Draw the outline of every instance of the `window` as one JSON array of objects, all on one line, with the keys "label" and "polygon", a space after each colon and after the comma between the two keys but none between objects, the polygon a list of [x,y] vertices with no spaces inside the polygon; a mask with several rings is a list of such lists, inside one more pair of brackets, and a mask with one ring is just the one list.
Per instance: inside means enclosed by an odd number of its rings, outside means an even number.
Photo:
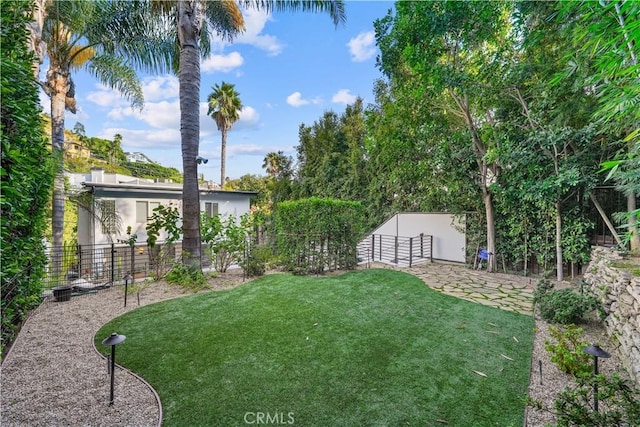
[{"label": "window", "polygon": [[159,202],[136,201],[136,223],[146,223],[153,214],[153,210],[159,207],[162,204]]},{"label": "window", "polygon": [[149,218],[148,202],[144,201],[136,201],[136,223],[146,223],[148,218]]},{"label": "window", "polygon": [[102,229],[102,233],[106,235],[110,234],[114,234],[117,232],[117,228],[118,218],[116,213],[115,204],[115,200],[99,200],[98,212]]},{"label": "window", "polygon": [[205,214],[209,217],[211,217],[218,214],[218,203],[209,202],[205,202]]}]

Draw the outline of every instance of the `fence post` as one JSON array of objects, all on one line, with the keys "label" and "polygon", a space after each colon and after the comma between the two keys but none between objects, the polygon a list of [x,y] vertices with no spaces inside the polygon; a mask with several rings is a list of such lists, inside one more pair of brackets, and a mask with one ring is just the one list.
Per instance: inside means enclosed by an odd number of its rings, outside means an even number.
[{"label": "fence post", "polygon": [[432,264],[433,260],[433,235],[430,235],[429,238],[430,242],[429,243],[429,247],[430,261]]},{"label": "fence post", "polygon": [[394,247],[395,263],[397,264],[399,263],[398,254],[398,237],[396,234],[394,241],[395,239],[395,245],[394,243],[395,249]]},{"label": "fence post", "polygon": [[111,247],[111,286],[115,285],[115,246],[112,242]]},{"label": "fence post", "polygon": [[413,238],[412,236],[409,240],[409,267],[412,267],[413,248]]},{"label": "fence post", "polygon": [[372,257],[372,261],[374,261],[375,253],[375,236],[376,235],[372,234],[371,251]]},{"label": "fence post", "polygon": [[77,268],[78,278],[81,278],[82,276],[82,249],[80,244],[77,244],[77,249],[78,261]]},{"label": "fence post", "polygon": [[134,270],[135,256],[135,245],[131,245],[130,248],[131,248],[130,261],[130,273],[132,277],[132,283],[133,283],[135,279],[134,280],[135,274]]}]

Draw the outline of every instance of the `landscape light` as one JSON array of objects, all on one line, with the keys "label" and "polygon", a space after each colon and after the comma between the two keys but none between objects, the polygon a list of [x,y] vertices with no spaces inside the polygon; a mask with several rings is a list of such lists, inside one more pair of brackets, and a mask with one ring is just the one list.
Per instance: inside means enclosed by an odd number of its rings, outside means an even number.
[{"label": "landscape light", "polygon": [[584,352],[594,357],[594,381],[593,385],[594,403],[594,409],[597,413],[598,409],[598,399],[597,394],[598,390],[597,383],[597,379],[595,378],[598,374],[598,358],[609,358],[612,356],[595,344],[590,345],[590,346],[583,348]]},{"label": "landscape light", "polygon": [[109,405],[112,406],[114,402],[114,386],[115,364],[115,346],[125,341],[126,336],[122,335],[118,335],[117,333],[112,333],[110,336],[102,341],[102,344],[106,346],[111,346],[110,375],[111,373],[110,394],[110,398]]}]

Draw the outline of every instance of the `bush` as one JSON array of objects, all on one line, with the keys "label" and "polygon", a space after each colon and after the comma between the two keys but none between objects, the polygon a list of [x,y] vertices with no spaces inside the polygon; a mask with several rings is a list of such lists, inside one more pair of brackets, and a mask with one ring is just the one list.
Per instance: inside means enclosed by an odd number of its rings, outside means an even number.
[{"label": "bush", "polygon": [[47,260],[42,239],[46,232],[46,209],[55,173],[54,165],[41,122],[38,91],[32,68],[34,56],[28,52],[27,44],[28,38],[27,25],[30,20],[31,1],[3,1],[1,6],[0,45],[0,89],[1,95],[0,112],[1,166],[0,173],[2,193],[0,200],[0,308],[1,330],[0,350],[4,351],[15,337],[19,326],[30,310],[40,303]]},{"label": "bush", "polygon": [[580,322],[587,313],[599,307],[596,297],[588,293],[586,294],[578,293],[569,288],[558,290],[553,290],[553,286],[548,280],[544,279],[538,283],[538,287],[534,293],[534,301],[541,317],[545,320],[551,323],[557,323],[566,325]]},{"label": "bush", "polygon": [[174,266],[165,277],[166,281],[170,284],[182,286],[192,290],[197,291],[206,287],[207,283],[206,279],[202,271],[197,268],[191,267],[180,263],[175,265]]},{"label": "bush", "polygon": [[550,355],[551,361],[562,371],[576,377],[587,374],[591,371],[590,356],[582,350],[589,345],[582,338],[583,329],[573,325],[569,325],[564,328],[559,326],[550,326],[549,329],[550,336],[556,340],[555,344],[545,340],[545,349]]},{"label": "bush", "polygon": [[251,277],[264,275],[265,271],[270,267],[270,263],[274,260],[274,255],[270,247],[265,245],[260,245],[251,247],[249,254],[242,260],[242,267],[247,276]]},{"label": "bush", "polygon": [[316,198],[309,198],[278,203],[275,218],[277,237],[277,249],[286,268],[296,274],[320,274],[326,270],[341,269],[353,269],[357,264],[357,244],[362,236],[364,220],[363,207],[359,202]]},{"label": "bush", "polygon": [[[558,394],[558,398],[554,403],[558,427],[580,426],[607,427],[617,426],[621,427],[640,426],[640,393],[616,374],[612,374],[610,378],[600,374],[596,377],[588,376],[577,377],[577,385],[566,389]],[[593,384],[597,384],[599,407],[599,411],[593,410],[591,406],[593,399]]]}]

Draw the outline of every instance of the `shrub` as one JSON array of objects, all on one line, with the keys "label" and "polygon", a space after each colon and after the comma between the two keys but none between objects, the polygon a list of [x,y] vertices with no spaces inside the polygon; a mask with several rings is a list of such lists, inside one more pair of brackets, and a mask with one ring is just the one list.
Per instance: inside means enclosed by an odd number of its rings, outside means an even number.
[{"label": "shrub", "polygon": [[231,215],[224,219],[221,214],[210,216],[203,214],[201,217],[201,231],[202,241],[207,245],[212,264],[216,271],[223,273],[234,263],[240,261],[245,248],[248,234],[248,230],[242,225],[238,225],[236,221],[236,217]]},{"label": "shrub", "polygon": [[180,263],[175,265],[174,265],[165,278],[169,284],[178,285],[196,291],[204,288],[208,285],[205,277],[201,270]]},{"label": "shrub", "polygon": [[[581,426],[606,427],[617,426],[621,427],[640,426],[640,393],[614,373],[609,378],[603,375],[578,377],[576,387],[569,387],[560,393],[554,404],[558,427]],[[599,411],[594,411],[591,406],[593,399],[593,384],[597,385],[598,393]]]},{"label": "shrub", "polygon": [[560,326],[550,326],[549,329],[550,336],[556,340],[555,344],[545,340],[545,349],[550,355],[551,361],[562,371],[576,377],[587,374],[591,371],[590,356],[582,350],[589,345],[582,338],[583,329],[573,325],[569,325],[564,328]]},{"label": "shrub", "polygon": [[292,201],[280,202],[277,206],[275,219],[277,236],[277,248],[287,269],[297,274],[321,273],[326,270],[354,268],[357,264],[357,244],[362,236],[364,220],[363,207],[359,202],[316,198],[310,198]]},{"label": "shrub", "polygon": [[252,246],[247,255],[242,262],[242,267],[244,270],[246,275],[250,277],[263,275],[274,259],[274,255],[270,247],[265,245]]},{"label": "shrub", "polygon": [[591,293],[578,293],[569,288],[558,290],[553,290],[553,286],[547,279],[543,279],[538,283],[538,287],[534,293],[534,300],[539,311],[540,316],[545,320],[552,323],[557,323],[566,325],[580,322],[586,314],[599,306],[596,298]]},{"label": "shrub", "polygon": [[16,335],[18,327],[30,310],[39,304],[47,262],[42,238],[46,232],[46,209],[55,173],[54,165],[41,122],[38,91],[32,68],[34,56],[28,52],[27,43],[29,38],[27,26],[31,19],[31,2],[21,1],[3,1],[1,6],[0,45],[1,72],[0,77],[0,114],[1,166],[0,173],[2,193],[0,200],[0,307],[1,332],[0,350],[4,351]]}]

